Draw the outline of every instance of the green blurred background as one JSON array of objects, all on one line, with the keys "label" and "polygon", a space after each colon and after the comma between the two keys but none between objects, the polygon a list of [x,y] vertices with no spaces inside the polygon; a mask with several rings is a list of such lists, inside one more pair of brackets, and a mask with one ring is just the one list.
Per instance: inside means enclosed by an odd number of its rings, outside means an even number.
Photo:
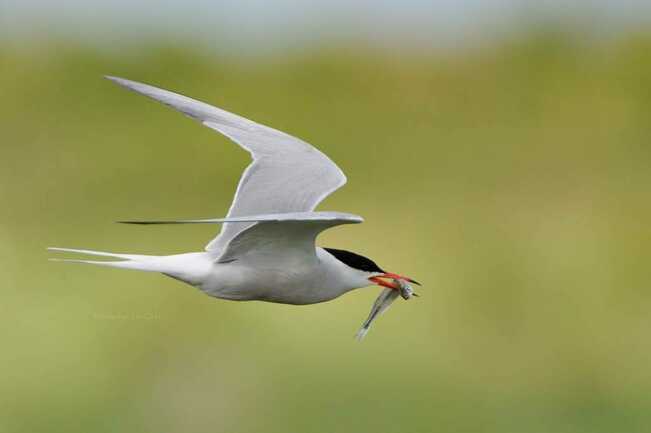
[{"label": "green blurred background", "polygon": [[[0,258],[0,342],[0,432],[493,432],[497,433],[644,432],[651,430],[651,245],[649,186],[651,179],[651,33],[637,28],[606,38],[589,38],[567,27],[533,25],[504,37],[475,40],[461,46],[387,45],[360,38],[342,42],[324,37],[301,48],[240,55],[168,36],[114,45],[44,32],[29,37],[18,33],[0,39]],[[364,215],[366,223],[325,232],[318,244],[362,252],[390,270],[422,280],[421,298],[395,304],[361,344],[352,339],[380,289],[366,288],[325,304],[301,307],[216,300],[178,282],[158,275],[48,262],[47,246],[80,247],[109,251],[162,254],[201,250],[217,229],[209,226],[131,227],[112,223],[120,219],[217,217],[225,215],[248,155],[225,138],[165,107],[124,90],[101,78],[103,74],[123,76],[184,93],[301,137],[328,154],[348,175],[349,183],[320,207]]]}]

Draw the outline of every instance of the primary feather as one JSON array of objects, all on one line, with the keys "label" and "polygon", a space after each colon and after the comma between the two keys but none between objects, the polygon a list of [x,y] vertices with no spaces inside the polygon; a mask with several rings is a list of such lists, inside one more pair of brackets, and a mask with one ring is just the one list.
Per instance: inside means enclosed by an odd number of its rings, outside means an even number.
[{"label": "primary feather", "polygon": [[[312,211],[326,196],[346,183],[346,177],[336,164],[322,153],[309,144],[295,137],[210,105],[179,94],[152,86],[116,77],[107,78],[129,89],[157,100],[199,121],[206,126],[223,134],[251,153],[253,161],[243,173],[227,217],[238,217],[262,214],[301,212]],[[236,235],[251,224],[231,224],[227,222],[222,228],[221,233],[206,246],[206,250],[219,254]]]}]

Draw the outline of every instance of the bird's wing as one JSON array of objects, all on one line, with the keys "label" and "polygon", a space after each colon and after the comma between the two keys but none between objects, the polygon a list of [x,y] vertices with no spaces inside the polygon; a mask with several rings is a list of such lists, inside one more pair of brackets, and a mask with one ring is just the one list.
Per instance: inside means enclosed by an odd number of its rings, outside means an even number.
[{"label": "bird's wing", "polygon": [[254,255],[257,261],[269,261],[286,260],[292,257],[304,259],[316,256],[314,242],[319,233],[329,228],[339,225],[360,223],[364,220],[359,216],[347,213],[333,212],[296,212],[240,217],[231,217],[215,219],[188,220],[148,221],[126,221],[122,223],[133,224],[201,224],[220,223],[236,225],[246,225],[227,245],[215,261],[223,263],[239,259],[245,256],[250,257]]},{"label": "bird's wing", "polygon": [[258,217],[254,223],[238,233],[229,243],[219,257],[216,262],[227,262],[237,260],[244,257],[253,258],[258,262],[275,262],[279,260],[284,261],[294,259],[302,261],[309,258],[316,258],[315,239],[324,230],[339,225],[360,223],[364,220],[356,215],[332,212],[307,212],[270,215]]},{"label": "bird's wing", "polygon": [[346,183],[346,177],[336,164],[325,155],[304,141],[277,130],[265,126],[199,101],[168,91],[144,84],[116,77],[106,77],[118,84],[159,101],[179,111],[228,137],[250,153],[253,161],[245,170],[240,180],[235,196],[220,234],[206,246],[206,250],[220,254],[238,234],[255,223],[248,221],[235,224],[226,220],[232,218],[253,215],[301,212],[310,212],[328,195]]}]

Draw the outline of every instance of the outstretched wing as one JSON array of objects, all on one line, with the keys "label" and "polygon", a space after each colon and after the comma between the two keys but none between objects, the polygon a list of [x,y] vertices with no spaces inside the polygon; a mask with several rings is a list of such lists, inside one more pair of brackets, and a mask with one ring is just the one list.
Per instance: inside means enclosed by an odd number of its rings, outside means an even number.
[{"label": "outstretched wing", "polygon": [[316,238],[322,231],[338,225],[359,223],[364,220],[357,215],[331,212],[310,212],[306,213],[293,213],[282,215],[273,215],[257,217],[257,222],[238,233],[229,243],[216,262],[227,262],[244,258],[254,259],[257,263],[282,261],[286,263],[291,260],[299,262],[311,259],[316,259],[315,242]]},{"label": "outstretched wing", "polygon": [[281,260],[286,261],[294,257],[298,260],[303,260],[315,258],[315,240],[319,233],[329,228],[339,225],[360,223],[364,220],[359,216],[351,214],[336,212],[299,212],[241,217],[231,217],[216,219],[189,220],[147,221],[122,221],[128,224],[199,224],[222,223],[235,225],[242,224],[247,224],[246,228],[238,232],[217,258],[217,262],[227,262],[254,255],[257,261],[274,261]]},{"label": "outstretched wing", "polygon": [[[237,143],[251,154],[253,161],[243,173],[226,219],[251,215],[310,212],[328,195],[346,183],[346,178],[342,171],[325,155],[304,141],[277,130],[265,126],[199,101],[168,91],[144,84],[116,77],[107,78],[129,89],[150,97],[178,110],[208,127],[218,131]],[[205,247],[207,251],[213,251],[218,255],[241,232],[255,223],[249,221],[236,223],[227,222],[223,225],[221,233]]]}]

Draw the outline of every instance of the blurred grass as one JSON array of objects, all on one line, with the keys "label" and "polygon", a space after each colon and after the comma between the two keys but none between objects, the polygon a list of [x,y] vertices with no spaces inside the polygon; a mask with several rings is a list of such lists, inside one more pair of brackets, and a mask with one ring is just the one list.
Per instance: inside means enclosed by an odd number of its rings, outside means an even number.
[{"label": "blurred grass", "polygon": [[[1,338],[0,431],[319,432],[644,432],[651,422],[651,292],[649,187],[651,180],[651,35],[636,35],[609,45],[587,45],[565,34],[542,33],[451,55],[377,52],[364,47],[327,47],[279,58],[234,59],[172,46],[145,46],[107,53],[51,41],[29,49],[0,44],[0,124],[3,136],[0,169]],[[200,250],[215,231],[206,227],[125,227],[111,223],[124,218],[215,217],[225,214],[248,155],[225,139],[166,108],[125,91],[99,77],[114,74],[176,90],[309,140],[334,159],[347,173],[350,184],[327,200],[321,208],[364,214],[367,223],[324,233],[319,244],[354,250],[376,259],[383,267],[423,280],[422,298],[398,305],[379,321],[363,345],[351,339],[378,291],[365,289],[326,304],[304,307],[218,301],[162,276],[48,263],[45,246],[85,247],[113,251],[167,253]]]}]

